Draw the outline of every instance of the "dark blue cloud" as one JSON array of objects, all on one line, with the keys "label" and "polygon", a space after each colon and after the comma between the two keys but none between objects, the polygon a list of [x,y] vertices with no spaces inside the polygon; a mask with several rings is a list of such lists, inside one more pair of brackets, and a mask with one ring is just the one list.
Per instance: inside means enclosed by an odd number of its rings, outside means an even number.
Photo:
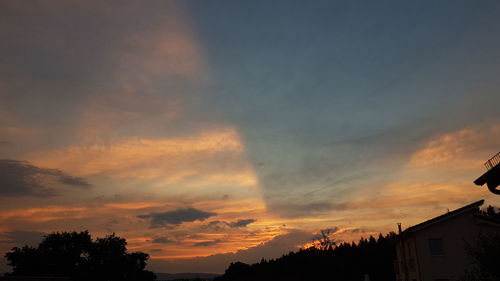
[{"label": "dark blue cloud", "polygon": [[193,208],[179,208],[178,210],[156,213],[152,213],[143,215],[139,215],[138,218],[145,219],[150,219],[151,223],[151,227],[158,227],[172,225],[178,225],[184,222],[192,222],[198,220],[202,221],[212,216],[216,216],[216,213],[210,212],[206,212]]},{"label": "dark blue cloud", "polygon": [[242,219],[235,222],[232,222],[228,224],[230,227],[235,228],[245,227],[250,224],[255,222],[257,220],[253,219]]},{"label": "dark blue cloud", "polygon": [[33,165],[27,162],[8,159],[0,159],[0,195],[5,196],[55,196],[59,194],[52,187],[48,186],[52,180],[68,186],[83,188],[87,188],[91,186],[86,180],[80,177],[72,176],[56,169],[41,168]]},{"label": "dark blue cloud", "polygon": [[218,220],[209,222],[206,226],[206,227],[211,228],[215,230],[222,230],[225,228],[241,228],[245,227],[250,224],[255,222],[257,220],[253,219],[243,219],[232,222],[220,221]]},{"label": "dark blue cloud", "polygon": [[193,244],[193,246],[198,247],[203,247],[215,245],[220,243],[223,241],[220,239],[215,239],[217,240],[207,241],[200,242]]}]

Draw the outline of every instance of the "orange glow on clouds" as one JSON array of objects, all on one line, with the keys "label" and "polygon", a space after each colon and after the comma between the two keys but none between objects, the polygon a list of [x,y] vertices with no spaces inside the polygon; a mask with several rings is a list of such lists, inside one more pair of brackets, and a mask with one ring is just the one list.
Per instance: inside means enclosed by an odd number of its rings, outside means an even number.
[{"label": "orange glow on clouds", "polygon": [[[61,169],[73,174],[84,176],[99,174],[106,174],[116,178],[127,178],[144,179],[161,178],[164,183],[171,184],[190,181],[194,185],[206,185],[215,184],[249,186],[257,186],[257,179],[250,164],[245,160],[245,150],[235,129],[226,129],[218,131],[206,132],[199,135],[166,139],[119,139],[111,144],[75,145],[64,148],[35,153],[26,157],[37,165]],[[232,163],[231,165],[223,164],[217,168],[217,162]]]},{"label": "orange glow on clouds", "polygon": [[500,138],[500,125],[493,125],[488,127],[483,127],[467,128],[454,132],[444,134],[435,137],[426,142],[422,149],[412,154],[410,164],[414,166],[425,166],[452,161],[456,163],[457,161],[472,160],[474,161],[467,163],[471,168],[475,164],[479,164],[487,160],[481,155],[471,155],[491,145],[492,144],[491,140],[498,139]]},{"label": "orange glow on clouds", "polygon": [[74,218],[81,218],[85,217],[85,212],[88,208],[83,207],[51,206],[47,206],[42,208],[27,208],[2,211],[1,216],[1,220],[15,219],[19,219],[24,221],[37,222],[45,222],[63,219]]}]

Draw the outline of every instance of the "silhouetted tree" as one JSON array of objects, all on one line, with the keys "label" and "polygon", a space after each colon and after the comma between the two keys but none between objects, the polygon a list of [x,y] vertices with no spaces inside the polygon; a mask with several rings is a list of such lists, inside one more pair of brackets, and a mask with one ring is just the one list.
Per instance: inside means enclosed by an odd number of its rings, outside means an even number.
[{"label": "silhouetted tree", "polygon": [[472,259],[473,269],[465,274],[461,279],[464,281],[496,281],[500,280],[500,233],[486,235],[480,234],[473,243],[467,243],[467,252]]},{"label": "silhouetted tree", "polygon": [[140,252],[128,253],[126,247],[126,240],[113,234],[93,241],[87,230],[83,232],[71,232],[53,233],[46,236],[36,248],[27,246],[20,248],[16,247],[4,255],[13,269],[12,275],[54,275],[67,276],[75,280],[118,281],[146,281],[155,280],[156,276],[152,272],[145,270],[148,254]]},{"label": "silhouetted tree", "polygon": [[242,276],[247,276],[252,275],[252,269],[250,265],[240,262],[236,262],[230,264],[224,275],[228,277],[229,278],[236,278]]},{"label": "silhouetted tree", "polygon": [[486,210],[482,211],[481,210],[481,214],[485,217],[489,218],[498,222],[500,222],[500,211],[497,211],[492,205],[488,206]]},{"label": "silhouetted tree", "polygon": [[320,238],[313,241],[314,247],[315,247],[321,250],[331,250],[335,247],[337,242],[330,236],[332,236],[331,229],[327,229],[325,230],[321,230],[320,233]]}]

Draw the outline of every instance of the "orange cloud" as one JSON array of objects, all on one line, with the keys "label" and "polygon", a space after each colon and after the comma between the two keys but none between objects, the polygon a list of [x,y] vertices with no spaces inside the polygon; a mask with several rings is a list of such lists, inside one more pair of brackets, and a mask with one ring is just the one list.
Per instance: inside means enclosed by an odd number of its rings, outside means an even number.
[{"label": "orange cloud", "polygon": [[[482,126],[466,128],[458,131],[436,136],[427,141],[420,150],[411,155],[410,165],[415,166],[423,166],[450,162],[455,163],[458,161],[473,160],[467,163],[468,165],[486,161],[486,155],[476,153],[486,148],[498,149],[500,134],[500,125],[492,125],[490,126]],[[493,150],[488,153],[494,154],[497,151]]]},{"label": "orange cloud", "polygon": [[46,222],[60,219],[77,218],[81,218],[86,216],[84,214],[87,208],[83,207],[52,206],[47,206],[42,208],[37,208],[17,209],[2,211],[1,216],[2,220],[12,219],[16,219],[25,221],[36,222]]},{"label": "orange cloud", "polygon": [[164,249],[164,253],[160,253],[158,254],[152,253],[152,258],[159,259],[171,259],[186,258],[201,257],[223,253],[231,253],[252,248],[266,243],[276,237],[282,235],[286,234],[290,231],[278,231],[274,232],[260,231],[253,231],[250,237],[248,233],[237,232],[229,234],[227,233],[198,233],[195,238],[182,240],[182,243],[178,243],[163,245],[154,244],[156,245],[140,244],[142,245],[137,247],[148,248]]},{"label": "orange cloud", "polygon": [[129,202],[125,203],[108,203],[104,205],[104,208],[118,209],[133,210],[148,208],[156,207],[165,206],[165,202]]},{"label": "orange cloud", "polygon": [[46,167],[57,168],[77,175],[86,176],[104,173],[115,178],[161,179],[163,184],[170,184],[182,182],[189,182],[193,185],[208,185],[212,184],[225,185],[236,184],[242,186],[253,186],[257,184],[257,179],[251,166],[246,159],[245,150],[236,131],[232,129],[205,132],[199,135],[166,139],[120,139],[110,144],[74,145],[64,148],[35,153],[25,157],[33,163]]}]

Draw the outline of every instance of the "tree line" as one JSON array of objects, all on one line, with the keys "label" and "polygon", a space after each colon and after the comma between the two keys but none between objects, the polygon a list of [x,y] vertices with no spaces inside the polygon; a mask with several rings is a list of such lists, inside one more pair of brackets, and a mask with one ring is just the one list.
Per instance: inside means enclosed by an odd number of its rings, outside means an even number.
[{"label": "tree line", "polygon": [[379,234],[378,238],[373,237],[363,238],[358,242],[345,242],[337,245],[324,235],[320,242],[315,246],[286,254],[279,258],[268,260],[263,259],[259,262],[251,265],[240,262],[231,263],[223,275],[214,280],[221,281],[251,281],[255,280],[264,281],[270,280],[277,281],[284,280],[291,281],[314,280],[357,280],[362,281],[367,274],[371,281],[395,281],[395,276],[393,262],[396,258],[395,249],[397,235],[393,232],[386,235]]}]

